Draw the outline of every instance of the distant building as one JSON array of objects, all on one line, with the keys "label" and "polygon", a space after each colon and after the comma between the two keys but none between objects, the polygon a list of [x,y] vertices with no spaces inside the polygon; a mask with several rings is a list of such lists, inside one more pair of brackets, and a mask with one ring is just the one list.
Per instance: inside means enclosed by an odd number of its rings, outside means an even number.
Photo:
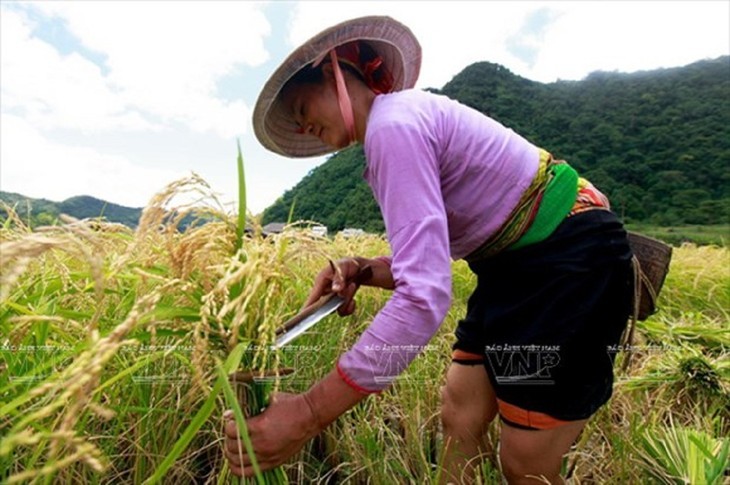
[{"label": "distant building", "polygon": [[320,224],[309,226],[308,229],[299,225],[304,225],[304,221],[298,221],[293,224],[289,224],[280,222],[273,222],[265,225],[262,229],[262,233],[264,237],[271,235],[282,233],[284,230],[307,231],[310,236],[317,237],[327,237],[328,233],[328,227]]},{"label": "distant building", "polygon": [[339,232],[339,234],[343,236],[341,237],[348,238],[352,238],[362,236],[366,233],[362,229],[356,228],[346,228]]},{"label": "distant building", "polygon": [[263,236],[266,237],[273,234],[277,234],[281,233],[284,229],[287,223],[277,222],[273,222],[263,226],[262,231]]},{"label": "distant building", "polygon": [[310,228],[310,231],[313,236],[318,237],[326,237],[328,233],[328,229],[326,226],[320,225],[315,225]]}]

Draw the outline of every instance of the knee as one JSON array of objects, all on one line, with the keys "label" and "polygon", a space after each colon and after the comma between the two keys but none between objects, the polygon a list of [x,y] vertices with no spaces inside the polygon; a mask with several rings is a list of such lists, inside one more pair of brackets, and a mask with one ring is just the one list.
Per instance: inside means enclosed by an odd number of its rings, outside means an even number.
[{"label": "knee", "polygon": [[513,447],[507,447],[501,446],[499,456],[502,473],[509,484],[535,483],[555,483],[559,476],[560,468],[560,459],[552,463],[546,463],[544,454],[531,453],[529,449],[517,449]]},{"label": "knee", "polygon": [[586,419],[571,422],[558,427],[545,430],[523,430],[506,425],[501,427],[500,448],[500,458],[503,474],[510,484],[532,484],[541,479],[545,483],[562,483],[560,476],[561,465],[565,454],[569,451],[570,447],[586,424]]},{"label": "knee", "polygon": [[448,385],[441,388],[441,420],[444,431],[447,435],[463,438],[480,438],[486,431],[489,424],[494,417],[494,413],[482,404],[466,399]]},{"label": "knee", "polygon": [[503,476],[509,484],[514,484],[522,482],[529,476],[534,476],[528,465],[530,464],[521,457],[513,453],[506,453],[500,448],[500,463]]}]

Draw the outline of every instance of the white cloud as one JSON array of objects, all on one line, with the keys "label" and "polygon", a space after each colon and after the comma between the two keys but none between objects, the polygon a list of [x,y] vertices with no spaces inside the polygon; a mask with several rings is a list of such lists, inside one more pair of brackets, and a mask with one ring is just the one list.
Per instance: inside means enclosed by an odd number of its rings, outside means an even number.
[{"label": "white cloud", "polygon": [[105,65],[109,70],[106,75],[93,63],[77,54],[63,56],[44,42],[30,36],[31,28],[27,19],[9,10],[3,10],[3,69],[12,68],[7,75],[8,88],[3,87],[4,105],[37,106],[32,115],[35,121],[47,127],[68,127],[92,130],[117,129],[149,129],[178,122],[197,131],[213,131],[226,139],[242,133],[250,110],[243,101],[229,102],[216,97],[216,83],[238,65],[256,66],[268,59],[262,39],[270,30],[259,4],[239,2],[41,2],[31,6],[46,15],[63,22],[85,47],[106,57]]},{"label": "white cloud", "polygon": [[601,2],[586,4],[582,2],[574,2],[552,5],[560,14],[545,36],[538,61],[532,70],[528,71],[530,78],[549,82],[558,79],[581,79],[591,72],[599,70],[628,72],[685,65],[704,58],[712,58],[730,54],[730,39],[728,19],[730,15],[730,3],[726,2]]},{"label": "white cloud", "polygon": [[424,2],[325,2],[328,8],[323,8],[323,2],[299,2],[292,23],[290,42],[294,45],[298,45],[325,28],[338,22],[364,15],[387,15],[403,23],[411,29],[421,44],[423,52],[423,61],[418,87],[441,87],[466,66],[476,61],[489,60],[493,62],[503,62],[514,59],[506,50],[504,39],[512,32],[518,29],[526,12],[532,4],[538,9],[541,3],[525,2],[456,2],[434,1]]},{"label": "white cloud", "polygon": [[[262,40],[271,29],[258,4],[247,2],[45,2],[2,4],[0,54],[2,121],[0,125],[0,188],[32,196],[59,199],[86,193],[117,203],[140,206],[167,183],[192,170],[206,173],[213,180],[223,170],[214,162],[236,136],[248,137],[249,108],[242,99],[228,100],[217,98],[218,82],[229,75],[245,86],[246,76],[269,57]],[[64,38],[53,34],[59,31],[70,33]],[[103,68],[93,62],[103,58]],[[92,51],[94,60],[84,56]]]},{"label": "white cloud", "polygon": [[60,55],[56,49],[44,42],[31,36],[31,25],[29,20],[19,13],[4,10],[1,16],[0,69],[2,73],[2,111],[12,110],[23,113],[26,119],[38,127],[47,128],[60,127],[85,131],[110,130],[146,130],[155,128],[151,123],[145,120],[136,112],[129,110],[121,95],[116,93],[102,76],[98,66],[75,53],[65,56]]},{"label": "white cloud", "polygon": [[[581,79],[594,70],[631,71],[683,65],[707,57],[713,57],[730,54],[730,38],[728,34],[729,2],[669,2],[500,2],[452,1],[410,2],[308,2],[299,2],[292,22],[290,40],[294,47],[330,25],[363,15],[389,15],[409,26],[423,46],[423,63],[419,87],[441,87],[472,62],[485,61],[500,63],[516,73],[533,80],[551,82],[559,79]],[[529,15],[540,9],[549,9],[551,23],[545,27],[540,36],[527,36],[524,41],[536,50],[534,66],[517,57],[507,49],[509,39],[516,41]]]},{"label": "white cloud", "polygon": [[2,143],[0,147],[0,158],[3,162],[0,168],[0,187],[3,191],[16,192],[28,196],[59,201],[75,195],[90,195],[120,204],[140,207],[167,184],[186,175],[183,171],[162,170],[134,164],[123,156],[105,154],[84,146],[70,146],[49,141],[27,122],[17,116],[2,114],[0,119],[3,129]]},{"label": "white cloud", "polygon": [[87,2],[65,3],[46,2],[38,5],[67,19],[69,28],[88,48],[108,55],[109,80],[122,91],[130,103],[167,121],[181,122],[199,131],[212,130],[225,137],[231,137],[241,133],[244,127],[242,120],[248,117],[248,109],[242,101],[231,103],[215,98],[216,81],[232,71],[236,64],[259,65],[267,59],[262,37],[269,32],[269,26],[258,4],[247,2],[126,2]]}]

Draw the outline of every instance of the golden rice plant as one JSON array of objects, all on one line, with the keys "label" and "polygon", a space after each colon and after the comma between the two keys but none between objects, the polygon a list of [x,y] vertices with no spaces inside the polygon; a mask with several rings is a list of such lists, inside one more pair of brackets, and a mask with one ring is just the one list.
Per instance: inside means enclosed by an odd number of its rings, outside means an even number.
[{"label": "golden rice plant", "polygon": [[256,352],[249,352],[249,344],[271,342],[281,313],[288,313],[298,296],[285,291],[283,275],[297,254],[277,250],[283,240],[248,239],[236,252],[236,224],[216,205],[194,211],[207,222],[178,232],[177,224],[193,210],[192,202],[169,209],[175,196],[195,194],[197,208],[202,200],[218,203],[206,183],[195,175],[171,184],[149,203],[134,234],[104,222],[66,220],[66,224],[30,232],[7,224],[2,233],[2,305],[1,314],[3,375],[0,381],[0,409],[2,432],[0,447],[0,473],[11,483],[35,479],[54,481],[89,479],[89,470],[75,466],[83,462],[94,472],[104,471],[121,480],[141,481],[156,476],[162,465],[170,467],[166,478],[198,476],[221,465],[219,450],[210,447],[219,440],[219,432],[211,422],[208,430],[194,435],[198,448],[174,450],[181,459],[167,460],[178,436],[170,431],[183,429],[195,409],[207,409],[207,416],[195,423],[201,427],[216,407],[223,407],[221,389],[215,367],[243,342],[246,351],[239,356],[249,370],[278,366],[267,345],[255,345]]},{"label": "golden rice plant", "polygon": [[[232,481],[221,452],[223,411],[239,402],[244,389],[226,377],[244,370],[256,374],[254,412],[265,405],[266,394],[273,389],[301,391],[326,374],[388,300],[388,292],[364,287],[358,292],[356,314],[348,319],[329,317],[290,346],[275,352],[270,347],[277,327],[299,310],[317,273],[329,260],[354,255],[373,257],[390,252],[383,236],[317,238],[309,234],[306,223],[290,225],[284,233],[263,239],[257,219],[235,217],[203,180],[194,174],[167,187],[150,201],[135,232],[108,222],[64,219],[62,225],[30,230],[12,210],[0,230],[0,481],[11,483],[143,483],[148,482],[227,483]],[[618,375],[613,400],[597,414],[567,458],[565,470],[578,483],[635,483],[676,475],[655,445],[673,440],[706,464],[722,458],[729,420],[721,403],[728,390],[728,312],[730,293],[729,254],[727,248],[684,246],[675,249],[671,270],[659,302],[661,311],[637,327],[636,355],[627,373]],[[439,390],[448,364],[454,329],[476,280],[462,261],[454,264],[453,307],[432,343],[387,391],[363,401],[331,426],[280,471],[259,480],[305,482],[436,483],[441,443]],[[499,475],[493,463],[484,462],[481,481],[492,484]],[[285,368],[294,370],[282,378],[260,376]],[[498,438],[498,424],[489,431],[495,445]]]}]

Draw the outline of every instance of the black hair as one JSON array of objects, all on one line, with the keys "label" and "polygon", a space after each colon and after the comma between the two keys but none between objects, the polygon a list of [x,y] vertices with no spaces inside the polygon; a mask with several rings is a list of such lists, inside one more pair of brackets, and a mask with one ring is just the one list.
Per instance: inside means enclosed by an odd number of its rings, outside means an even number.
[{"label": "black hair", "polygon": [[[305,66],[292,76],[285,84],[282,89],[282,93],[291,87],[310,84],[319,84],[323,82],[324,76],[322,67],[326,62],[322,62],[316,67],[312,67],[312,63]],[[362,41],[358,41],[359,54],[358,65],[363,66],[370,62],[377,57],[377,52],[368,44]],[[350,63],[339,61],[340,68],[348,71],[358,79],[367,84],[362,72]],[[373,77],[383,75],[379,72],[384,70],[379,69],[373,74]]]}]

